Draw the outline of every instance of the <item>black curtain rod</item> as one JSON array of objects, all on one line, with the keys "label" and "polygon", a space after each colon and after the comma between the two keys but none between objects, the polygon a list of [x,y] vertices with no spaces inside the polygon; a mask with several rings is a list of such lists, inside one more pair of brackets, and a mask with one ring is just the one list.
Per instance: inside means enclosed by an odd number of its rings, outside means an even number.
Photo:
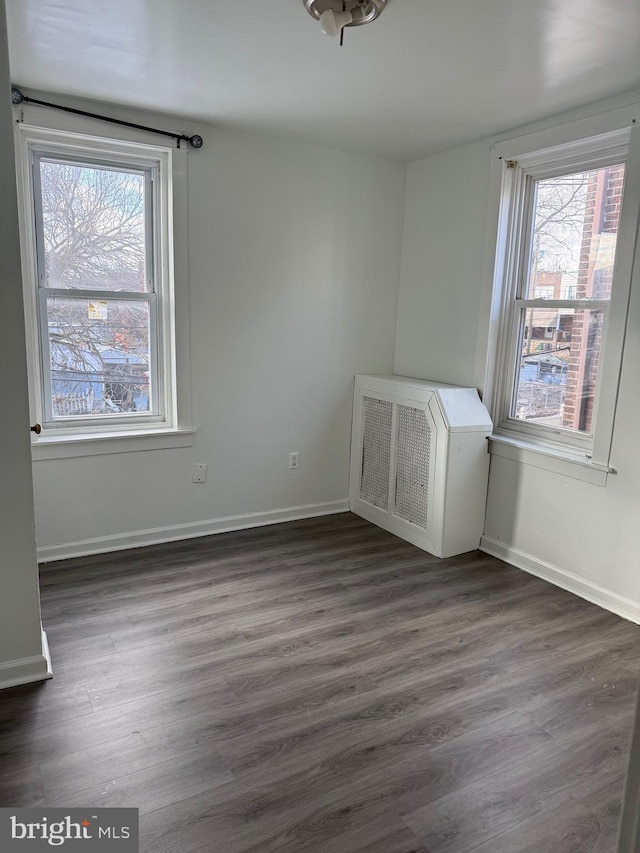
[{"label": "black curtain rod", "polygon": [[16,105],[23,103],[39,105],[59,110],[132,128],[166,136],[176,139],[178,148],[181,141],[185,141],[194,148],[198,149],[203,147],[203,138],[199,135],[192,135],[180,134],[114,118],[37,99],[24,95],[17,87],[12,87],[12,103]]}]

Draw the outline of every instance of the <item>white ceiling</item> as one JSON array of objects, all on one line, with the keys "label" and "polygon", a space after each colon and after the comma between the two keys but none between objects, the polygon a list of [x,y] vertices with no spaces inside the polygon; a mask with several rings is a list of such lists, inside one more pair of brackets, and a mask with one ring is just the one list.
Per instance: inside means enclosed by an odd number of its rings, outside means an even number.
[{"label": "white ceiling", "polygon": [[306,13],[301,0],[7,0],[12,79],[15,85],[125,104],[335,147],[410,159],[489,135],[640,86],[640,2],[636,0],[391,0],[380,19],[366,26],[346,30],[344,47],[321,33],[317,22]]}]

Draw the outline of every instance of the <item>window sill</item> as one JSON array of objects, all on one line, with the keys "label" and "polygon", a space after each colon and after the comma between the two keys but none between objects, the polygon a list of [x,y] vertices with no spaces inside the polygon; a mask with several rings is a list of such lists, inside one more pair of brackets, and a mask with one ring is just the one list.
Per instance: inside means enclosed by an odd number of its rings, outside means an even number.
[{"label": "window sill", "polygon": [[568,451],[535,444],[508,436],[494,433],[489,439],[490,443],[490,452],[495,455],[565,476],[600,486],[605,486],[609,474],[616,473],[614,468],[593,462],[587,458]]},{"label": "window sill", "polygon": [[55,459],[102,455],[153,450],[189,447],[193,445],[196,429],[173,429],[175,430],[124,431],[118,432],[75,435],[42,435],[32,440],[32,458],[33,462]]}]

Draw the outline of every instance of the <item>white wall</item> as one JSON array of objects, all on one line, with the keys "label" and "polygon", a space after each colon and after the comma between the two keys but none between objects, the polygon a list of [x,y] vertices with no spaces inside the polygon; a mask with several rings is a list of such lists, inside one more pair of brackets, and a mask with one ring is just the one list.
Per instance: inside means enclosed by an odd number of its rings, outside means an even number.
[{"label": "white wall", "polygon": [[475,143],[410,163],[407,170],[406,207],[404,224],[395,362],[395,373],[463,385],[472,385],[481,288],[484,229],[489,183],[488,146],[484,143]]},{"label": "white wall", "polygon": [[[244,523],[231,517],[249,513],[274,513],[245,523],[346,508],[353,375],[358,372],[392,372],[404,196],[404,166],[400,163],[197,125],[190,130],[204,136],[205,148],[188,154],[189,319],[193,417],[198,430],[193,448],[152,451],[34,462],[37,542],[43,558],[197,533]],[[105,133],[105,126],[63,117],[59,113],[30,107],[25,112],[25,120]],[[181,130],[185,120],[121,111],[129,120]],[[208,478],[204,486],[191,484],[191,466],[195,461],[209,463]],[[288,452],[300,452],[300,469],[288,470]]]},{"label": "white wall", "polygon": [[[638,449],[638,425],[640,421],[640,292],[633,293],[611,461],[619,473],[609,476],[605,486],[594,485],[502,457],[492,456],[483,548],[640,622],[640,559],[636,532],[640,515],[640,453]],[[487,334],[490,297],[482,288],[486,232],[496,224],[487,220],[489,199],[490,149],[494,140],[486,140],[413,163],[408,170],[407,202],[399,300],[395,372],[480,387],[488,345]],[[549,126],[589,113],[588,109],[544,123]],[[618,98],[590,110],[603,111],[621,103]]]},{"label": "white wall", "polygon": [[0,164],[0,362],[0,398],[3,402],[0,461],[0,687],[46,678],[49,670],[43,652],[34,529],[33,495],[29,443],[29,417],[26,384],[26,365],[23,324],[18,321],[22,314],[22,297],[13,147],[12,118],[9,105],[9,76],[4,1],[0,0],[0,150],[4,151]]}]

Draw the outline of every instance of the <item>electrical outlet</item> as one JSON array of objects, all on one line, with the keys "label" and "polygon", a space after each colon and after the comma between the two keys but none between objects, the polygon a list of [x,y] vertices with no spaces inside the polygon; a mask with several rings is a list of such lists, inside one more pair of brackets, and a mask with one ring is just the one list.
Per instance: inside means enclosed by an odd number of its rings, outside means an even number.
[{"label": "electrical outlet", "polygon": [[195,463],[193,467],[193,472],[192,483],[204,483],[206,480],[207,467],[207,463]]},{"label": "electrical outlet", "polygon": [[291,452],[289,455],[289,469],[297,469],[299,466],[299,452]]}]

